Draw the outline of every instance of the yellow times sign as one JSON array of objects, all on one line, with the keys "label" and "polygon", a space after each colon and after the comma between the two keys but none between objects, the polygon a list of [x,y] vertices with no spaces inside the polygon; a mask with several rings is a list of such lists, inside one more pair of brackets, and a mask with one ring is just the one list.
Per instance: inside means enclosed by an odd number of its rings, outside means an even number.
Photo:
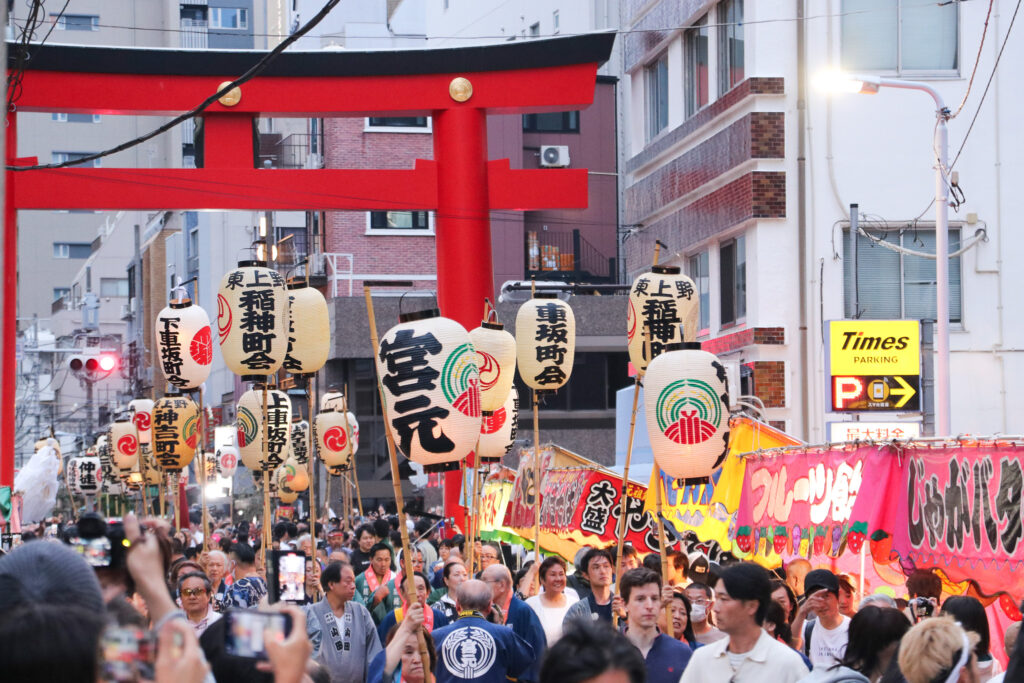
[{"label": "yellow times sign", "polygon": [[870,376],[877,375],[904,376],[920,374],[920,334],[918,321],[896,320],[881,321],[875,320],[839,320],[830,322],[830,375],[835,376]]}]

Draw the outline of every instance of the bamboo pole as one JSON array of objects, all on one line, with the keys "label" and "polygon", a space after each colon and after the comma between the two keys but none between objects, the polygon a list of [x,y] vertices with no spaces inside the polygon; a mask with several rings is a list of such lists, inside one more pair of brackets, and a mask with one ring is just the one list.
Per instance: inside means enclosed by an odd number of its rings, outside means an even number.
[{"label": "bamboo pole", "polygon": [[[377,386],[385,424],[384,430],[388,449],[391,473],[398,518],[398,522],[402,543],[406,598],[409,605],[416,601],[415,585],[412,566],[412,557],[400,478],[396,447],[392,436],[387,426],[387,411],[382,388],[378,377]],[[364,293],[367,309],[371,340],[371,348],[376,356],[379,342],[370,287],[364,285]],[[430,660],[422,630],[418,630],[417,637],[421,658],[424,665],[424,683],[432,683],[433,674],[428,665]],[[376,371],[377,365],[374,361],[373,365]]]},{"label": "bamboo pole", "polygon": [[[657,472],[656,481],[656,507],[658,522],[658,538],[662,577],[663,584],[667,585],[668,575],[668,561],[664,520],[662,513],[662,495],[661,491],[663,483],[663,477],[660,469],[656,462],[655,467]],[[667,634],[670,638],[674,638],[671,610],[671,605],[665,605],[664,609],[665,613]]]},{"label": "bamboo pole", "polygon": [[176,532],[181,531],[180,498],[180,470],[179,472],[170,474],[169,477],[170,482],[173,489],[173,502],[175,525]]},{"label": "bamboo pole", "polygon": [[206,489],[207,478],[205,442],[203,391],[199,387],[198,391],[198,400],[199,418],[197,427],[200,459],[199,466],[200,473],[199,477],[200,495],[202,510],[203,548],[204,553],[209,550],[209,521],[207,504]]},{"label": "bamboo pole", "polygon": [[[534,476],[534,514],[535,518],[534,531],[535,546],[534,551],[534,560],[538,567],[541,561],[540,556],[540,523],[541,501],[541,456],[539,430],[539,403],[537,390],[533,390],[533,420],[534,442],[534,460],[533,464]],[[540,581],[539,570],[534,575],[534,589],[539,593]]]},{"label": "bamboo pole", "polygon": [[262,400],[262,426],[263,430],[262,451],[262,464],[264,488],[263,533],[263,547],[265,551],[270,549],[272,544],[271,527],[270,491],[269,478],[270,473],[269,466],[269,426],[268,403],[269,385],[265,381],[263,385]]},{"label": "bamboo pole", "polygon": [[311,374],[307,379],[306,391],[307,395],[307,469],[309,484],[308,490],[310,529],[311,541],[314,557],[316,553],[316,523],[317,517],[316,506],[316,494],[315,477],[317,468],[313,445],[313,424],[314,418],[313,411],[315,403],[314,388],[314,378]]},{"label": "bamboo pole", "polygon": [[[354,484],[356,501],[358,506],[360,517],[364,516],[364,509],[359,486],[358,471],[355,452],[353,453],[352,462],[352,480]],[[346,425],[349,426],[348,419],[348,412],[347,385],[343,387],[343,404],[345,412],[345,417]],[[351,447],[354,449],[354,442]]]},{"label": "bamboo pole", "polygon": [[471,514],[469,524],[472,535],[472,541],[469,545],[469,565],[471,568],[471,575],[475,575],[476,567],[474,563],[477,559],[475,552],[476,539],[480,536],[479,525],[479,483],[480,473],[479,450],[479,438],[474,452],[473,473],[473,484],[472,493],[470,501],[470,510]]},{"label": "bamboo pole", "polygon": [[160,515],[161,519],[166,519],[166,491],[168,484],[168,473],[162,471],[159,489],[159,499]]},{"label": "bamboo pole", "polygon": [[[623,552],[625,537],[628,495],[628,481],[635,431],[636,418],[641,384],[641,375],[638,368],[635,380],[633,400],[628,440],[621,487],[620,512],[617,528],[617,548],[614,577],[616,581],[621,580],[621,572]],[[618,619],[617,615],[613,613],[613,623],[617,626]]]}]

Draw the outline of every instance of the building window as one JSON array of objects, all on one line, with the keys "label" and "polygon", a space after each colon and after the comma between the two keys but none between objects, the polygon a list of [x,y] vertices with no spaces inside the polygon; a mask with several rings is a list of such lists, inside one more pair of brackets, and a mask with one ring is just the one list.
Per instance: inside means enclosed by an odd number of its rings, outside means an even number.
[{"label": "building window", "polygon": [[958,51],[958,2],[944,3],[922,3],[915,0],[841,0],[841,67],[847,70],[908,72],[955,71],[959,68]]},{"label": "building window", "polygon": [[89,257],[91,253],[91,244],[87,243],[77,243],[53,242],[53,258],[58,259],[84,259]]},{"label": "building window", "polygon": [[56,21],[56,30],[79,31],[97,31],[99,28],[99,15],[69,14],[60,14],[62,15],[50,14],[51,21]]},{"label": "building window", "polygon": [[[94,152],[73,152],[55,151],[51,153],[51,159],[52,163],[63,163],[78,160],[94,154]],[[97,158],[79,165],[80,168],[91,167],[97,168],[101,166],[101,158]]]},{"label": "building window", "polygon": [[63,300],[70,297],[71,291],[70,287],[57,287],[53,289],[53,300],[58,301]]},{"label": "building window", "polygon": [[685,110],[687,119],[709,103],[709,64],[707,14],[690,27],[684,33],[685,89]]},{"label": "building window", "polygon": [[575,111],[565,112],[523,114],[523,132],[531,132],[579,133],[579,112]]},{"label": "building window", "polygon": [[369,229],[373,231],[430,231],[429,211],[370,211],[369,216]]},{"label": "building window", "polygon": [[221,8],[211,7],[209,10],[209,24],[210,28],[230,29],[248,29],[248,10],[243,8]]},{"label": "building window", "polygon": [[529,28],[529,35],[531,38],[540,36],[540,23],[539,22],[532,24]]},{"label": "building window", "polygon": [[127,278],[100,278],[100,297],[127,297],[129,294],[129,286]]},{"label": "building window", "polygon": [[668,124],[668,72],[667,55],[663,54],[645,68],[646,108],[646,135],[648,142],[656,137]]},{"label": "building window", "polygon": [[429,130],[430,126],[430,121],[429,117],[368,117],[367,122],[368,128],[385,128],[416,129]]},{"label": "building window", "polygon": [[[855,253],[850,231],[846,230],[844,236],[844,306],[846,318],[884,319],[936,319],[936,260],[898,252],[876,244],[876,240],[885,242],[918,252],[935,253],[935,229],[908,229],[900,231],[870,232],[874,240],[858,234]],[[960,256],[949,259],[949,317],[951,322],[962,322],[962,288]],[[949,252],[960,249],[960,229],[949,229]]]},{"label": "building window", "polygon": [[746,308],[745,236],[740,236],[735,239],[720,244],[720,269],[721,323],[724,326],[738,323],[745,318]]},{"label": "building window", "polygon": [[555,10],[553,13],[553,30],[557,33],[560,27],[559,15],[559,11]]},{"label": "building window", "polygon": [[101,115],[97,114],[83,114],[60,112],[55,112],[51,114],[51,120],[59,122],[82,123],[101,123]]},{"label": "building window", "polygon": [[710,328],[710,288],[709,265],[709,253],[705,251],[689,257],[689,275],[696,285],[699,297],[699,327],[698,336],[708,335]]},{"label": "building window", "polygon": [[444,10],[448,10],[450,6],[450,0],[444,0],[443,2],[443,6]]},{"label": "building window", "polygon": [[744,79],[744,51],[743,0],[726,0],[718,6],[718,22],[719,26],[718,41],[718,54],[719,94],[725,93]]}]

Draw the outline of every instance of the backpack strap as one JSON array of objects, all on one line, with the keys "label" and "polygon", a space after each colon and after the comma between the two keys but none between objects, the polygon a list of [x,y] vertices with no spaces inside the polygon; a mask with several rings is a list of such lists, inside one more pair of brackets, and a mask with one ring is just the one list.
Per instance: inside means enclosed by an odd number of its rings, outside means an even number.
[{"label": "backpack strap", "polygon": [[803,649],[805,656],[810,657],[810,651],[811,637],[816,621],[812,620],[805,623],[803,631]]}]

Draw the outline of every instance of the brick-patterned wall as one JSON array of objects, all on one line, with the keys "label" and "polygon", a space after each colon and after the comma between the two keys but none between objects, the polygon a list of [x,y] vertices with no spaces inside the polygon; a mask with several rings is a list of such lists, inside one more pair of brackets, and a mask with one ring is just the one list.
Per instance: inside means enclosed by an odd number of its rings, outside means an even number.
[{"label": "brick-patterned wall", "polygon": [[785,196],[785,172],[751,172],[704,196],[651,224],[625,243],[625,258],[631,277],[644,266],[653,250],[656,239],[668,246],[668,252],[683,251],[750,218],[782,218],[786,217]]},{"label": "brick-patterned wall", "polygon": [[755,345],[785,345],[784,328],[780,327],[756,327],[735,332],[702,342],[702,350],[718,355],[738,350],[745,347]]},{"label": "brick-patterned wall", "polygon": [[636,223],[665,205],[711,181],[727,171],[751,159],[764,158],[784,158],[785,149],[784,134],[784,112],[752,112],[703,142],[672,159],[647,176],[627,188],[625,195],[626,219],[627,223]]},{"label": "brick-patterned wall", "polygon": [[[436,274],[435,241],[433,236],[367,235],[367,216],[366,212],[334,211],[326,215],[325,247],[328,252],[349,253],[354,256],[353,273],[387,275],[397,279],[406,274]],[[364,118],[325,119],[325,164],[327,168],[412,169],[416,159],[433,159],[432,135],[421,133],[364,132]],[[416,281],[416,286],[431,289],[436,286],[435,281]],[[339,282],[339,293],[346,295],[348,291],[347,282]],[[354,281],[355,292],[361,292],[362,279]],[[402,210],[401,202],[397,200],[394,210]],[[339,267],[347,267],[347,262],[339,261]]]},{"label": "brick-patterned wall", "polygon": [[785,361],[754,361],[746,365],[753,371],[754,392],[764,403],[766,408],[785,408]]}]

